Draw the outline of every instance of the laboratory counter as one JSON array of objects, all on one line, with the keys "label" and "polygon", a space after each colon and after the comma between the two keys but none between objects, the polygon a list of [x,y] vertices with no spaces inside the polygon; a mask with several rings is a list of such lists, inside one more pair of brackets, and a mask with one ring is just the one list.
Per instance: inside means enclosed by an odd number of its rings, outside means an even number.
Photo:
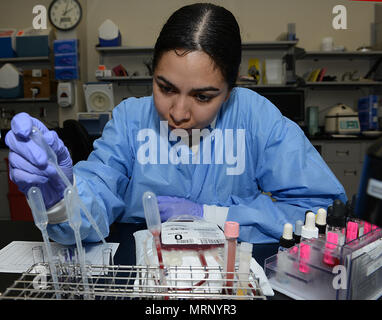
[{"label": "laboratory counter", "polygon": [[[145,224],[127,224],[116,223],[111,226],[110,234],[106,239],[107,242],[120,243],[114,257],[114,264],[119,265],[135,265],[135,242],[133,234],[135,232],[146,228]],[[0,221],[0,249],[1,249],[13,241],[43,241],[42,238],[41,233],[34,224],[33,222],[25,221]],[[270,243],[266,244],[255,244],[253,247],[253,256],[263,268],[265,259],[277,253],[278,247],[278,243]],[[21,276],[17,273],[0,273],[0,293],[4,292],[9,287]],[[290,298],[275,291],[275,296],[269,298],[269,300],[290,300]]]}]

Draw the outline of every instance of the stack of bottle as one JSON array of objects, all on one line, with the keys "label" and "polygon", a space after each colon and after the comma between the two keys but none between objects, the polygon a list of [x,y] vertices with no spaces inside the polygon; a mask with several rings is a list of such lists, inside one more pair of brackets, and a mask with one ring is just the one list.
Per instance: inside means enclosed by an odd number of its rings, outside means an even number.
[{"label": "stack of bottle", "polygon": [[[353,199],[345,204],[339,200],[335,200],[328,208],[319,208],[315,214],[312,210],[305,211],[305,221],[297,220],[293,225],[287,222],[284,226],[283,233],[279,242],[279,250],[276,256],[268,258],[265,263],[265,268],[268,279],[271,274],[276,272],[277,283],[286,288],[289,284],[297,279],[303,283],[296,292],[301,292],[305,289],[304,285],[306,285],[314,280],[322,286],[331,286],[334,267],[341,264],[345,264],[344,252],[351,252],[351,248],[358,248],[375,240],[374,234],[382,234],[381,229],[376,226],[357,218],[354,213],[355,201],[354,196]],[[366,238],[374,238],[367,241]]]},{"label": "stack of bottle", "polygon": [[279,250],[285,250],[299,244],[302,240],[315,239],[317,238],[333,244],[342,246],[372,231],[379,229],[377,226],[361,220],[355,216],[354,211],[355,197],[345,204],[339,199],[335,200],[332,205],[326,209],[322,208],[318,209],[316,215],[312,210],[305,211],[305,221],[297,220],[295,223],[294,232],[292,224],[288,223],[284,224],[283,234],[280,239],[279,243],[280,245]]}]

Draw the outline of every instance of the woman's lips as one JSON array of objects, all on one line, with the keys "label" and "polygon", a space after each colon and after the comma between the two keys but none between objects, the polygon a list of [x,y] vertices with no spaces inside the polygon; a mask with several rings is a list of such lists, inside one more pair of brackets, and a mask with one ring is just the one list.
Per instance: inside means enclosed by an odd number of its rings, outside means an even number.
[{"label": "woman's lips", "polygon": [[169,125],[169,127],[171,130],[178,129],[182,129],[188,131],[193,129],[191,128],[177,127],[176,127]]}]

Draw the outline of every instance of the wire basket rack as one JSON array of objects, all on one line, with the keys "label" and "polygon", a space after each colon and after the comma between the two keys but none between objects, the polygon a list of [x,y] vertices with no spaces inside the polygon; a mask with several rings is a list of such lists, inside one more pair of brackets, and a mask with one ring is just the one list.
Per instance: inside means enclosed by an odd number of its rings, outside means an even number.
[{"label": "wire basket rack", "polygon": [[[86,265],[87,281],[83,279],[79,265],[69,264],[57,264],[56,268],[58,276],[58,282],[53,282],[47,263],[33,266],[18,279],[0,296],[0,300],[54,300],[58,299],[73,300],[136,300],[153,299],[166,300],[189,299],[266,300],[258,280],[252,271],[247,275],[240,274],[235,268],[235,272],[224,272],[221,267],[184,267],[166,267],[162,271],[158,266]],[[164,271],[165,278],[159,275]],[[40,270],[37,274],[36,269]]]}]

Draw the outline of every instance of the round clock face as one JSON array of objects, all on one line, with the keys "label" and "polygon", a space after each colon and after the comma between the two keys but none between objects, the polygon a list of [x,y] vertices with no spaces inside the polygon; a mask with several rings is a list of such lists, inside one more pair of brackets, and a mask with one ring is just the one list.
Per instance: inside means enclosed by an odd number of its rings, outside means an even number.
[{"label": "round clock face", "polygon": [[76,27],[79,23],[81,19],[82,15],[82,11],[81,6],[77,0],[54,0],[51,4],[48,11],[49,13],[49,20],[57,29],[65,31],[70,30]]}]

